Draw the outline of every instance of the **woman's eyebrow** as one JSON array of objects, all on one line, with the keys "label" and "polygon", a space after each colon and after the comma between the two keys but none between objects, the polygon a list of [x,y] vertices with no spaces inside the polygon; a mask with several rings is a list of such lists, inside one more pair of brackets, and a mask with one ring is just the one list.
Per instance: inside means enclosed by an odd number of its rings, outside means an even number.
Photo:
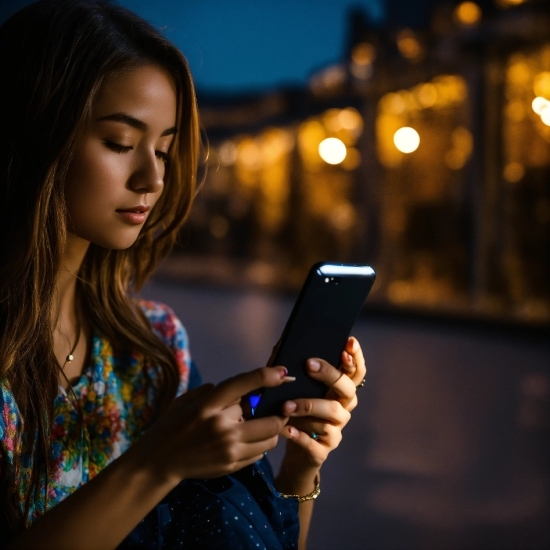
[{"label": "woman's eyebrow", "polygon": [[[97,120],[101,121],[108,120],[112,121],[121,122],[137,129],[142,132],[146,132],[149,128],[147,124],[123,112],[118,112],[120,113],[115,113],[101,117]],[[177,132],[177,128],[175,126],[162,131],[161,137],[174,134]]]}]

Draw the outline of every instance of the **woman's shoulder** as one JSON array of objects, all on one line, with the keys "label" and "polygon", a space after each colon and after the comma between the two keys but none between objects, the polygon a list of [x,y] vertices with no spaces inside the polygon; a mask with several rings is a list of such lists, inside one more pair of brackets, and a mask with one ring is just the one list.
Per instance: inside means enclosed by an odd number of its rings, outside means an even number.
[{"label": "woman's shoulder", "polygon": [[161,340],[171,347],[188,349],[188,338],[187,333],[183,325],[172,309],[168,306],[162,303],[154,301],[139,299],[137,303],[149,322],[152,330]]},{"label": "woman's shoulder", "polygon": [[178,388],[178,395],[201,384],[201,378],[193,361],[192,361],[189,349],[189,342],[187,333],[183,325],[172,309],[165,304],[154,301],[142,300],[138,300],[137,303],[149,322],[153,333],[171,349],[175,357],[180,369],[180,384]]}]

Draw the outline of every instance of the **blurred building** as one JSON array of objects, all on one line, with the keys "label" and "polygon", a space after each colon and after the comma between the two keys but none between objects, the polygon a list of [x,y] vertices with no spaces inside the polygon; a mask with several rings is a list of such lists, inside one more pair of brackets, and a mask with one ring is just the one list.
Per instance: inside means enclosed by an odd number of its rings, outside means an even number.
[{"label": "blurred building", "polygon": [[312,75],[307,89],[281,90],[261,95],[237,97],[198,97],[208,145],[207,175],[182,238],[182,248],[163,266],[164,274],[230,284],[252,284],[284,289],[298,289],[311,263],[320,260],[372,263],[379,275],[370,304],[446,314],[544,325],[550,318],[550,4],[544,0],[501,0],[478,2],[421,2],[409,15],[402,1],[388,1],[389,24],[383,29],[372,26],[359,11],[350,14],[349,48],[347,58]]}]

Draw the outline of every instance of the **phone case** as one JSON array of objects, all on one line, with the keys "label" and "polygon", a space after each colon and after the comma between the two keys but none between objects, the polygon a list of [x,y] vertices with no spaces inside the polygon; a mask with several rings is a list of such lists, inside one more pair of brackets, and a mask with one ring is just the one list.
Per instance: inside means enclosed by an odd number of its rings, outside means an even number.
[{"label": "phone case", "polygon": [[265,389],[261,395],[254,395],[250,397],[253,418],[281,414],[282,406],[285,400],[301,398],[323,398],[327,392],[327,386],[309,376],[305,367],[306,360],[313,357],[324,359],[335,367],[339,367],[341,355],[354,324],[362,308],[375,279],[375,271],[369,266],[365,265],[326,263],[322,262],[312,266],[283,332],[279,347],[270,366],[285,366],[296,381],[273,388]]}]

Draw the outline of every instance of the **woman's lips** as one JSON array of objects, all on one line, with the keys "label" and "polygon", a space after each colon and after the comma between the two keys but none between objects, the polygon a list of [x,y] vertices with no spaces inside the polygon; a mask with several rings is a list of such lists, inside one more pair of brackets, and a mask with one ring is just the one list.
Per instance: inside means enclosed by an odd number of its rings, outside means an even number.
[{"label": "woman's lips", "polygon": [[119,209],[115,211],[122,217],[122,219],[131,224],[138,225],[144,223],[147,217],[147,213],[151,207],[148,205],[140,205],[127,209]]}]

